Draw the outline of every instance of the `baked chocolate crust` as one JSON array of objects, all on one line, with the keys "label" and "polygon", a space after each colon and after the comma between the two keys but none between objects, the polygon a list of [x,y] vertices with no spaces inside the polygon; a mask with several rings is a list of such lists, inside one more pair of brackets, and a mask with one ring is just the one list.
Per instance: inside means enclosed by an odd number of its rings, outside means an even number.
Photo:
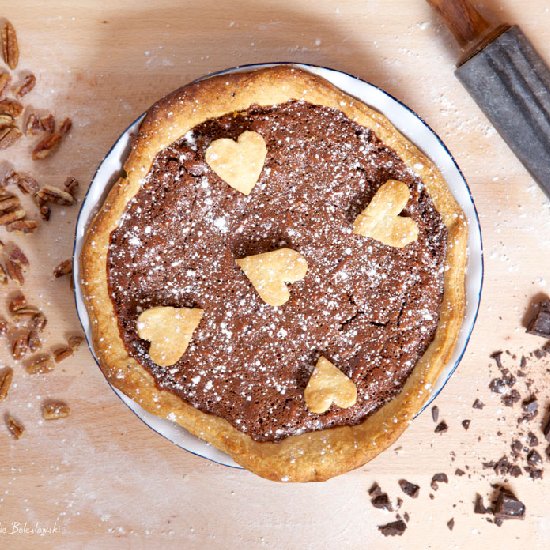
[{"label": "baked chocolate crust", "polygon": [[[159,388],[171,391],[201,411],[218,415],[257,441],[275,441],[300,433],[343,425],[355,425],[396,395],[435,334],[443,291],[443,276],[447,230],[419,178],[371,131],[354,122],[340,111],[304,102],[291,101],[275,107],[254,107],[203,122],[157,155],[141,189],[130,202],[118,228],[111,235],[108,263],[109,284],[121,334],[128,352],[152,374]],[[420,228],[418,240],[401,249],[352,233],[352,222],[389,178],[407,183],[412,194],[404,214],[412,218]],[[148,356],[149,343],[137,337],[137,319],[141,311],[158,306],[201,307],[206,313],[187,352],[171,367],[157,366]],[[305,280],[292,285],[290,302],[276,309],[264,303],[234,260],[283,247],[297,250],[310,265]],[[268,153],[260,179],[249,196],[232,189],[205,162],[205,151],[213,140],[224,138],[235,140],[245,131],[256,131],[266,140]],[[304,389],[321,354],[355,382],[359,397],[353,408],[333,407],[323,415],[310,413],[304,401]]]},{"label": "baked chocolate crust", "polygon": [[[399,133],[385,117],[316,76],[289,66],[272,68],[211,78],[181,88],[152,107],[142,123],[125,166],[126,176],[114,185],[88,231],[81,258],[83,291],[92,324],[94,346],[102,369],[109,381],[150,412],[176,421],[191,432],[226,452],[246,468],[270,479],[290,481],[322,480],[360,466],[378,454],[396,439],[429,396],[430,390],[452,353],[463,318],[467,228],[464,216],[433,163]],[[266,107],[283,104],[291,100],[302,101],[340,111],[360,126],[374,132],[384,145],[394,150],[405,166],[421,180],[447,231],[443,293],[435,335],[398,394],[358,424],[314,431],[290,436],[278,442],[258,441],[233,427],[227,420],[201,411],[170,391],[158,387],[153,377],[128,351],[120,333],[108,286],[107,267],[109,245],[112,232],[117,228],[132,199],[144,185],[157,154],[176,142],[190,130],[210,120],[248,109],[255,105]]]}]

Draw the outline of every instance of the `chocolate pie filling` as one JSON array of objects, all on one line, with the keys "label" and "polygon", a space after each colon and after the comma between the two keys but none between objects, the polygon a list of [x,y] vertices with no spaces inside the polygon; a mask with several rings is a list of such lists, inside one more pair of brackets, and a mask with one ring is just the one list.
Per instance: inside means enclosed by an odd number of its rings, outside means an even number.
[{"label": "chocolate pie filling", "polygon": [[[159,388],[172,391],[199,410],[222,417],[257,441],[275,441],[299,433],[358,423],[397,394],[434,337],[442,298],[447,231],[421,181],[409,170],[392,149],[383,145],[373,132],[356,124],[339,111],[293,100],[273,107],[254,107],[201,124],[158,154],[140,192],[131,200],[118,228],[111,235],[108,263],[109,287],[122,338],[129,353],[152,374]],[[352,222],[389,178],[407,183],[412,197],[402,215],[413,217],[419,227],[419,239],[400,250],[352,233]],[[156,306],[201,307],[205,313],[184,356],[172,367],[159,367],[148,359],[148,343],[137,336],[136,319],[143,310]],[[247,129],[260,133],[267,143],[267,156],[259,181],[248,197],[235,190],[217,176],[205,162],[205,150],[215,138],[236,138]],[[289,286],[291,298],[278,309],[265,304],[234,260],[239,258],[288,246],[306,258],[309,268],[304,279]],[[319,355],[326,357],[354,381],[358,390],[357,404],[345,410],[334,406],[321,416],[306,409],[303,393]]]}]

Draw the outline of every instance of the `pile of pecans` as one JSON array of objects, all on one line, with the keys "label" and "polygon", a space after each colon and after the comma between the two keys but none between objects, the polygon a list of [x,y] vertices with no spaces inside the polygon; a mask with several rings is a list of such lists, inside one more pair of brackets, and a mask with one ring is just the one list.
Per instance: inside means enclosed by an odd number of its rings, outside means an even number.
[{"label": "pile of pecans", "polygon": [[[0,241],[0,285],[8,285],[12,280],[20,289],[7,297],[8,320],[0,314],[0,337],[7,337],[13,360],[21,363],[27,373],[33,375],[44,374],[53,371],[57,363],[71,356],[83,341],[82,335],[73,335],[67,338],[66,342],[47,351],[43,349],[43,333],[47,323],[46,315],[37,306],[30,304],[21,289],[25,282],[25,274],[29,267],[29,260],[21,248],[13,242],[5,244]],[[19,62],[19,46],[15,29],[7,20],[0,29],[0,37],[2,56],[7,68],[0,70],[0,151],[9,148],[25,136],[40,136],[32,149],[32,160],[37,161],[50,157],[59,147],[72,126],[71,118],[65,118],[58,126],[52,113],[30,112],[20,101],[35,88],[37,81],[36,76],[28,71],[14,74]],[[78,180],[68,176],[62,186],[40,185],[33,176],[10,169],[0,181],[0,227],[9,233],[31,234],[39,227],[39,218],[47,222],[50,218],[52,205],[71,206],[77,202]],[[47,399],[42,406],[42,415],[45,420],[65,418],[70,414],[69,406],[62,401]],[[7,399],[15,372],[10,366],[0,370],[0,402]],[[23,436],[25,429],[24,425],[10,414],[6,414],[5,420],[8,430],[16,440]],[[72,268],[72,259],[62,261],[53,271],[56,278],[71,274]],[[22,202],[23,195],[29,196],[36,207],[38,216],[28,212]]]},{"label": "pile of pecans", "polygon": [[[31,73],[24,73],[16,84],[10,87],[13,74],[18,65],[19,59],[19,48],[16,31],[10,21],[5,21],[0,34],[3,58],[10,70],[0,73],[0,149],[6,149],[18,141],[24,135],[18,121],[25,109],[19,100],[31,92],[35,86],[37,81],[35,75]],[[70,129],[72,125],[70,118],[65,118],[57,130],[55,118],[52,114],[40,115],[33,113],[29,113],[24,124],[25,134],[31,136],[39,134],[45,134],[36,144],[32,152],[33,160],[45,159],[55,152]],[[9,90],[16,97],[8,98],[4,97]]]}]

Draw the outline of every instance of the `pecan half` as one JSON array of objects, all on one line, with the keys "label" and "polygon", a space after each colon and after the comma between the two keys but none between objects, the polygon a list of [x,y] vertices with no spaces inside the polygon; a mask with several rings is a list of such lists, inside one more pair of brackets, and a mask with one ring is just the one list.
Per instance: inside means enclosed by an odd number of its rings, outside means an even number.
[{"label": "pecan half", "polygon": [[83,343],[84,339],[84,337],[80,335],[70,335],[68,339],[68,345],[74,350],[75,350]]},{"label": "pecan half", "polygon": [[22,265],[9,259],[6,261],[6,271],[9,278],[17,282],[21,285],[23,285],[25,281],[24,276]]},{"label": "pecan half", "polygon": [[47,319],[43,312],[38,312],[32,317],[28,324],[28,327],[31,332],[34,331],[41,332],[44,330],[47,323]]},{"label": "pecan half", "polygon": [[1,113],[0,116],[0,129],[2,129],[14,127],[15,123],[15,121],[12,115],[5,113]]},{"label": "pecan half", "polygon": [[40,312],[36,306],[28,305],[23,307],[16,312],[12,314],[15,321],[18,322],[25,321],[31,319]]},{"label": "pecan half", "polygon": [[8,367],[0,372],[0,401],[3,401],[7,396],[12,382],[13,376],[13,368]]},{"label": "pecan half", "polygon": [[18,334],[13,341],[11,350],[13,359],[18,360],[22,359],[26,355],[29,350],[28,345],[29,331],[23,331]]},{"label": "pecan half", "polygon": [[51,202],[52,203],[64,206],[69,206],[74,204],[75,200],[72,195],[65,191],[61,189],[54,186],[45,185],[35,195],[35,201],[37,201],[39,205],[44,205]]},{"label": "pecan half", "polygon": [[15,221],[25,218],[26,214],[25,210],[21,208],[15,209],[0,215],[0,226],[9,224]]},{"label": "pecan half", "polygon": [[32,152],[32,160],[41,160],[47,158],[57,150],[64,136],[68,133],[72,126],[72,122],[70,118],[66,118],[62,123],[58,131],[51,133],[43,138],[35,147]]},{"label": "pecan half", "polygon": [[4,72],[0,74],[0,98],[1,98],[11,80],[11,77],[9,73],[5,72]]},{"label": "pecan half", "polygon": [[44,116],[39,119],[42,130],[49,133],[53,133],[55,130],[55,119],[54,115],[50,113]]},{"label": "pecan half", "polygon": [[76,195],[78,191],[79,185],[79,183],[77,179],[71,176],[70,176],[68,177],[67,177],[64,183],[64,190],[68,193],[74,198],[76,198]]},{"label": "pecan half", "polygon": [[36,179],[29,175],[19,175],[16,181],[16,184],[22,193],[27,194],[33,194],[39,191],[40,187]]},{"label": "pecan half", "polygon": [[58,363],[73,355],[73,350],[71,347],[67,346],[61,346],[53,350],[53,352],[54,358],[56,363]]},{"label": "pecan half", "polygon": [[27,303],[26,297],[22,293],[18,293],[18,294],[12,297],[9,302],[8,307],[10,313],[14,313],[26,307]]},{"label": "pecan half", "polygon": [[27,257],[21,249],[20,247],[15,244],[12,244],[11,249],[9,253],[9,258],[18,263],[25,266],[29,266],[29,261]]},{"label": "pecan half", "polygon": [[61,401],[48,400],[43,404],[42,411],[43,418],[46,420],[55,420],[65,418],[69,416],[70,412],[70,408],[65,402]]},{"label": "pecan half", "polygon": [[48,114],[40,117],[35,113],[31,113],[27,118],[25,125],[25,133],[28,135],[36,135],[42,132],[46,132],[50,134],[55,131],[55,118],[52,114]]},{"label": "pecan half", "polygon": [[43,138],[35,147],[32,152],[32,160],[41,160],[46,158],[56,151],[60,144],[62,137],[59,133],[52,133]]},{"label": "pecan half", "polygon": [[29,332],[28,340],[27,344],[30,352],[33,353],[39,350],[42,346],[42,342],[39,335],[38,331],[34,330]]},{"label": "pecan half", "polygon": [[13,232],[18,231],[26,234],[33,233],[38,227],[38,222],[34,220],[30,219],[22,219],[11,223],[6,226],[6,230],[9,232]]},{"label": "pecan half", "polygon": [[59,278],[65,275],[72,273],[72,260],[70,257],[69,259],[63,260],[60,264],[56,266],[53,272],[55,278]]},{"label": "pecan half", "polygon": [[0,113],[7,114],[11,115],[14,119],[20,116],[23,110],[23,105],[19,102],[15,100],[11,99],[0,100]]},{"label": "pecan half", "polygon": [[21,206],[20,201],[16,196],[10,193],[5,195],[4,198],[0,198],[0,214],[4,215],[3,214],[17,208]]},{"label": "pecan half", "polygon": [[20,439],[24,433],[25,429],[24,425],[8,414],[6,417],[6,424],[9,431],[15,439]]},{"label": "pecan half", "polygon": [[15,93],[18,97],[22,97],[32,91],[35,86],[36,82],[36,78],[34,74],[30,73],[25,76],[22,82],[19,86],[14,89]]},{"label": "pecan half", "polygon": [[0,130],[0,150],[5,149],[11,146],[15,143],[21,138],[22,134],[20,130],[16,127],[12,126],[13,127],[5,127]]},{"label": "pecan half", "polygon": [[17,245],[13,244],[6,261],[6,271],[9,278],[16,281],[21,285],[24,284],[24,269],[29,263],[27,257]]},{"label": "pecan half", "polygon": [[9,170],[4,177],[0,185],[2,187],[7,187],[13,184],[16,184],[18,177],[19,179],[19,174],[13,170]]},{"label": "pecan half", "polygon": [[3,26],[0,34],[3,58],[6,64],[13,70],[17,67],[19,56],[19,48],[15,29],[9,21],[6,21]]},{"label": "pecan half", "polygon": [[55,365],[50,354],[39,354],[32,357],[26,362],[25,367],[26,371],[30,374],[41,374],[49,372],[55,369]]}]

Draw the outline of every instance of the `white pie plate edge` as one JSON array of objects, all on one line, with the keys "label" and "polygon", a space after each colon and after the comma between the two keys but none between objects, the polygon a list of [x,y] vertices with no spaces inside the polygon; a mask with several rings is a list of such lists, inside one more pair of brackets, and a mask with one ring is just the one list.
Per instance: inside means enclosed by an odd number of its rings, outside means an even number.
[{"label": "white pie plate edge", "polygon": [[[430,398],[418,414],[428,407],[441,391],[458,366],[465,352],[477,318],[480,303],[484,269],[481,230],[478,216],[471,192],[460,169],[452,155],[438,135],[414,112],[394,97],[370,83],[343,72],[325,67],[292,63],[269,63],[245,65],[210,74],[197,80],[202,80],[216,75],[247,71],[258,68],[286,64],[290,64],[323,77],[345,92],[356,97],[385,115],[408,139],[419,147],[438,166],[455,198],[466,215],[469,224],[468,259],[466,278],[466,312],[453,355],[432,389]],[[109,189],[116,180],[126,157],[130,141],[143,116],[142,114],[123,132],[102,161],[97,169],[84,199],[76,223],[73,260],[74,293],[77,312],[91,352],[97,364],[97,358],[93,349],[90,322],[84,303],[79,281],[80,273],[79,259],[86,229]],[[194,436],[172,421],[150,414],[117,389],[111,386],[120,399],[149,427],[186,451],[229,467],[240,468],[229,456]]]}]

